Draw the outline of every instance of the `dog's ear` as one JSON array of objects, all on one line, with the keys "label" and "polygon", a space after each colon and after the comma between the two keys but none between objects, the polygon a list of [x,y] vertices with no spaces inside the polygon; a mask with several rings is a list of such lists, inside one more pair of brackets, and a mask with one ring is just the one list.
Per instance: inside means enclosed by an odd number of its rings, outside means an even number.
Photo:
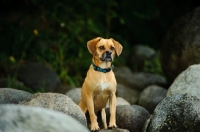
[{"label": "dog's ear", "polygon": [[96,49],[96,45],[101,39],[101,37],[97,37],[97,38],[91,40],[87,42],[87,47],[90,53],[93,54],[95,53]]},{"label": "dog's ear", "polygon": [[118,56],[121,54],[123,48],[121,44],[117,41],[115,41],[112,37],[111,39],[113,42],[115,47],[116,53]]}]

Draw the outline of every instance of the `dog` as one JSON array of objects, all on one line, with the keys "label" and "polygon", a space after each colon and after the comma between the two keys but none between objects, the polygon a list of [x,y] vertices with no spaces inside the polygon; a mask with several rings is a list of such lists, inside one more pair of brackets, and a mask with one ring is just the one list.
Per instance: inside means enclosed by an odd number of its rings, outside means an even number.
[{"label": "dog", "polygon": [[[121,53],[123,48],[121,44],[113,39],[112,38],[108,39],[104,39],[100,37],[91,40],[87,42],[87,47],[89,51],[93,56],[92,59],[92,63],[88,71],[84,82],[82,86],[81,95],[82,97],[79,106],[85,114],[88,110],[89,114],[91,123],[91,131],[95,131],[100,129],[97,120],[97,118],[94,112],[101,111],[101,113],[103,124],[105,129],[117,127],[116,122],[116,94],[115,96],[117,83],[115,77],[115,76],[112,70],[113,67],[112,62],[113,61],[115,56],[119,56]],[[108,128],[107,126],[105,108],[108,101],[109,101],[110,113],[110,120]]]}]

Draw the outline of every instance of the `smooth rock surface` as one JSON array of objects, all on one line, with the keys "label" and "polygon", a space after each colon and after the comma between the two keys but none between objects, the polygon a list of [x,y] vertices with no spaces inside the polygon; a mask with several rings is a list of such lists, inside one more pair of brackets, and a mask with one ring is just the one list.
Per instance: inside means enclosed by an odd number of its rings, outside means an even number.
[{"label": "smooth rock surface", "polygon": [[75,119],[67,115],[60,112],[49,110],[43,108],[39,108],[27,106],[15,105],[0,105],[0,132],[89,132],[89,130]]},{"label": "smooth rock surface", "polygon": [[200,99],[200,65],[198,64],[196,65],[192,65],[190,66],[177,77],[170,87],[167,92],[167,96],[169,96],[175,94],[184,94],[186,93],[190,95],[195,96]]},{"label": "smooth rock surface", "polygon": [[81,99],[81,88],[74,88],[70,90],[65,94],[72,99],[76,104],[80,104],[79,103]]},{"label": "smooth rock surface", "polygon": [[164,77],[160,75],[149,73],[144,72],[140,72],[132,73],[130,69],[129,68],[124,66],[125,67],[116,67],[114,71],[117,82],[118,83],[122,84],[131,88],[131,89],[138,90],[142,90],[148,86],[151,85],[156,85],[160,86],[161,85],[165,85],[166,83],[166,81]]},{"label": "smooth rock surface", "polygon": [[30,98],[31,98],[31,96],[32,94],[28,92],[20,90],[9,88],[0,88],[0,104],[17,104],[24,100],[26,100]]},{"label": "smooth rock surface", "polygon": [[[126,129],[130,131],[131,132],[141,132],[146,121],[150,116],[149,112],[144,108],[137,105],[121,105],[116,107],[116,123],[119,128]],[[107,118],[108,124],[110,119],[109,118],[110,116],[109,109],[106,109]]]},{"label": "smooth rock surface", "polygon": [[117,85],[117,89],[116,94],[118,97],[121,97],[126,100],[131,104],[136,104],[136,103],[138,100],[141,92],[139,90],[135,90],[123,85],[118,83]]},{"label": "smooth rock surface", "polygon": [[[123,105],[130,105],[130,103],[124,99],[120,97],[116,97],[116,106]],[[107,109],[109,106],[109,100],[106,106]]]},{"label": "smooth rock surface", "polygon": [[[59,78],[54,71],[53,71],[44,65],[45,64],[39,63],[29,63],[21,66],[17,71],[17,75],[18,79],[24,83],[27,86],[31,88],[36,91],[42,91],[42,90],[46,92],[51,92],[55,90],[55,89],[60,87],[61,83],[60,79]],[[12,74],[16,72],[14,71],[12,71]]]},{"label": "smooth rock surface", "polygon": [[139,98],[138,105],[142,106],[143,107],[149,111],[150,113],[154,113],[153,112],[156,107],[166,96],[167,90],[161,87],[154,85],[150,85],[152,86],[149,86],[142,91]]},{"label": "smooth rock surface", "polygon": [[84,125],[87,126],[87,123],[86,118],[84,114],[78,105],[77,105],[67,96],[62,94],[52,93],[39,93],[32,95],[31,99],[26,100],[20,103],[20,104],[32,106],[45,108],[62,112],[66,114],[71,116],[79,121]]}]

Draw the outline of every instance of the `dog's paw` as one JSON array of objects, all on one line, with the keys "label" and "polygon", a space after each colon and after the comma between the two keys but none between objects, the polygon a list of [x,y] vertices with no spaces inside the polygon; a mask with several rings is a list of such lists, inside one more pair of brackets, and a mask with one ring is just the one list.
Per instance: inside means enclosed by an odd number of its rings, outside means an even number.
[{"label": "dog's paw", "polygon": [[110,123],[108,127],[109,129],[116,128],[117,128],[117,127],[116,123]]},{"label": "dog's paw", "polygon": [[96,132],[96,131],[100,130],[100,129],[98,125],[98,123],[95,123],[91,124],[91,130],[92,132]]},{"label": "dog's paw", "polygon": [[91,128],[91,132],[96,132],[100,130],[99,126],[98,128],[92,129]]}]

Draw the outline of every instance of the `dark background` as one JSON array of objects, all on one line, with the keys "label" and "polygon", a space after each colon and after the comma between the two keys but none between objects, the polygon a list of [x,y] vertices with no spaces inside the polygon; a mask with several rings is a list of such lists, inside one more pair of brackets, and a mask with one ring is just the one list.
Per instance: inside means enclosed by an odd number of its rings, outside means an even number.
[{"label": "dark background", "polygon": [[[106,38],[110,38],[111,37],[120,42],[124,48],[123,52],[129,52],[132,47],[137,44],[143,44],[153,48],[158,52],[161,46],[163,38],[170,27],[176,19],[188,12],[190,12],[200,5],[200,1],[192,0],[128,0],[124,1],[110,0],[102,0],[100,1],[90,0],[22,0],[1,0],[0,5],[0,57],[0,77],[7,77],[7,72],[12,68],[27,62],[43,62],[57,73],[63,83],[73,85],[80,85],[91,62],[91,56],[87,50],[86,45],[87,41],[99,36]],[[124,58],[116,60],[115,65],[126,65]]]}]

